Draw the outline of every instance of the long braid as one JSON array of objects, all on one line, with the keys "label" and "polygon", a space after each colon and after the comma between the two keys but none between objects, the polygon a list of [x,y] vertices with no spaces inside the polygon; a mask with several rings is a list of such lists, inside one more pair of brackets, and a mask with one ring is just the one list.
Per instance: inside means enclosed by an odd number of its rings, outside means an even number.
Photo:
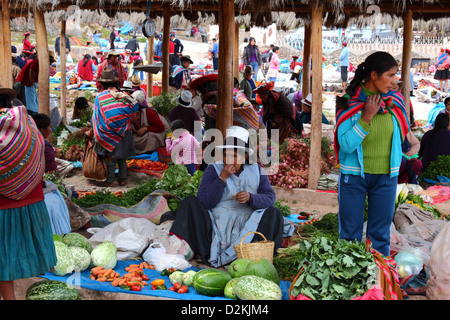
[{"label": "long braid", "polygon": [[359,65],[358,66],[355,72],[354,78],[352,80],[346,90],[346,93],[342,96],[336,96],[336,111],[339,110],[343,109],[344,110],[348,109],[349,105],[349,100],[356,92],[358,88],[361,84],[366,78],[368,74],[368,69],[366,66],[365,62],[364,62]]}]

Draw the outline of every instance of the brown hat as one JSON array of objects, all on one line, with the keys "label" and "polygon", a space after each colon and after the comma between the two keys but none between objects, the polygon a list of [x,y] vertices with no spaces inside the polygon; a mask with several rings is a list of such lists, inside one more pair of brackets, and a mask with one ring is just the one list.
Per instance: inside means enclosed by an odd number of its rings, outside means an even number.
[{"label": "brown hat", "polygon": [[110,83],[112,82],[116,82],[120,79],[118,77],[114,76],[114,72],[113,69],[108,66],[106,66],[102,71],[100,77],[97,78],[97,81],[100,82]]},{"label": "brown hat", "polygon": [[184,61],[189,61],[191,65],[192,64],[194,63],[191,59],[189,55],[185,55],[187,56],[181,56],[179,59],[182,64]]},{"label": "brown hat", "polygon": [[0,86],[0,95],[6,95],[10,96],[11,100],[15,98],[16,98],[17,94],[17,91],[13,89],[9,88],[1,88]]},{"label": "brown hat", "polygon": [[245,67],[243,71],[244,74],[255,74],[255,73],[252,68],[252,66],[249,65],[245,66]]}]

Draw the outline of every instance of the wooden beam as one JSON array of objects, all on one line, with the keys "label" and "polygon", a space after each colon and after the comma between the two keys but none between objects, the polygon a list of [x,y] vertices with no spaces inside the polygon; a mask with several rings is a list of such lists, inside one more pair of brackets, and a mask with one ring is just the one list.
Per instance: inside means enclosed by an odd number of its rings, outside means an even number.
[{"label": "wooden beam", "polygon": [[317,189],[319,179],[321,172],[321,157],[322,123],[322,22],[322,8],[319,6],[314,6],[312,9],[311,36],[312,66],[312,98],[311,119],[311,130],[310,151],[308,180],[308,188],[313,189]]},{"label": "wooden beam", "polygon": [[406,13],[403,17],[403,42],[402,63],[401,78],[403,82],[403,86],[402,93],[403,93],[406,110],[409,120],[410,118],[410,92],[412,89],[410,83],[410,69],[412,57],[411,50],[412,52],[412,37],[413,27],[412,29],[413,19],[412,21],[413,11],[409,8]]},{"label": "wooden beam", "polygon": [[45,23],[44,12],[35,7],[34,10],[34,21],[36,33],[36,42],[37,54],[39,62],[38,89],[38,102],[39,106],[38,111],[47,115],[50,115],[49,104],[49,76],[50,78],[49,69],[49,54],[47,36],[46,28]]},{"label": "wooden beam", "polygon": [[162,92],[169,92],[169,53],[170,31],[170,17],[171,13],[170,11],[170,7],[166,6],[164,9],[164,16],[163,37],[162,60],[163,64],[162,71]]},{"label": "wooden beam", "polygon": [[1,85],[6,88],[13,88],[12,66],[11,43],[11,35],[10,18],[10,14],[8,8],[8,0],[2,0],[2,26],[3,30],[2,34],[3,42],[2,50],[4,53],[4,59],[2,63],[4,66],[4,72],[2,76],[2,80]]},{"label": "wooden beam", "polygon": [[311,25],[305,25],[304,30],[304,39],[303,56],[302,63],[303,61],[302,76],[302,97],[305,98],[311,92],[310,83],[311,56]]},{"label": "wooden beam", "polygon": [[226,134],[226,130],[233,124],[233,82],[234,78],[233,71],[233,48],[235,44],[235,31],[234,0],[219,0],[219,56],[218,79],[218,88],[217,90],[218,98],[216,126],[222,133],[224,138]]},{"label": "wooden beam", "polygon": [[234,77],[236,77],[239,81],[239,64],[240,60],[239,53],[239,28],[239,24],[237,23],[235,23],[235,31],[234,44],[233,49],[234,49],[233,53],[234,57]]},{"label": "wooden beam", "polygon": [[66,68],[66,53],[65,55],[66,49],[66,22],[63,18],[61,21],[60,40],[60,62],[61,82],[61,86],[60,105],[61,115],[63,119],[64,123],[67,123],[67,110],[66,108],[67,102],[66,98],[67,94]]},{"label": "wooden beam", "polygon": [[[147,64],[153,64],[154,60],[154,38],[153,36],[149,38],[148,39],[148,44],[147,51],[148,49],[147,56]],[[153,97],[153,73],[147,72],[147,97],[149,98]]]}]

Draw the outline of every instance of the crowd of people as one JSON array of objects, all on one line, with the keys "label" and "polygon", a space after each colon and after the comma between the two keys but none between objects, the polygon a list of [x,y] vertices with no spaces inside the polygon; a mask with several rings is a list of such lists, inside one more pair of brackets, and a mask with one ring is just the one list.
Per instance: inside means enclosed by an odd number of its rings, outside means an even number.
[{"label": "crowd of people", "polygon": [[[255,76],[262,63],[261,52],[252,37],[242,49],[243,66],[241,79],[233,79],[233,124],[226,132],[224,142],[204,135],[207,130],[216,128],[217,106],[217,72],[192,79],[190,72],[191,58],[183,54],[183,44],[171,33],[170,57],[172,84],[177,93],[176,105],[167,116],[160,115],[147,101],[138,70],[127,72],[123,64],[124,58],[114,50],[114,36],[111,32],[111,50],[97,62],[86,54],[78,64],[78,72],[87,81],[95,80],[97,89],[91,121],[94,151],[106,167],[106,177],[101,186],[113,186],[117,180],[119,187],[127,184],[127,159],[138,154],[149,154],[162,147],[171,154],[173,163],[183,165],[192,176],[200,168],[203,172],[198,194],[182,200],[178,211],[164,214],[160,221],[173,220],[170,232],[184,240],[205,264],[215,267],[226,265],[236,259],[234,248],[249,231],[259,232],[275,243],[274,252],[285,244],[285,239],[293,235],[294,228],[275,206],[276,197],[263,166],[258,162],[261,155],[252,143],[252,133],[261,134],[263,129],[267,129],[268,140],[259,143],[269,143],[273,130],[277,130],[280,144],[287,138],[301,136],[304,124],[311,122],[312,95],[303,98],[298,91],[288,97],[274,86],[279,70],[278,46],[271,47],[269,57],[269,81],[257,82]],[[390,227],[394,211],[397,184],[404,178],[410,183],[441,154],[450,155],[450,132],[449,128],[450,98],[444,102],[446,107],[437,117],[433,129],[426,133],[420,143],[412,134],[403,99],[395,77],[398,71],[397,61],[387,52],[375,52],[359,65],[351,82],[345,85],[345,94],[336,97],[336,124],[334,145],[340,166],[339,191],[339,226],[341,239],[362,240],[365,204],[368,195],[367,235],[380,253],[389,255]],[[22,86],[12,89],[0,88],[0,122],[13,129],[2,133],[0,165],[20,175],[3,175],[0,180],[0,231],[6,236],[0,247],[10,254],[0,257],[3,267],[0,271],[0,292],[4,299],[14,299],[13,280],[35,276],[50,270],[56,263],[49,209],[45,202],[43,176],[45,172],[72,170],[69,163],[56,159],[53,147],[45,140],[51,133],[48,116],[39,114],[35,104],[35,97],[29,92],[37,83],[36,59],[29,55],[14,81]],[[89,107],[84,99],[76,99],[77,113]],[[140,54],[133,40],[126,52],[134,57]],[[213,144],[211,161],[206,161],[206,149]],[[31,252],[26,261],[19,260],[23,250]],[[144,63],[142,59],[127,60],[134,66]],[[20,150],[14,146],[28,142],[29,148]],[[245,238],[245,242],[262,239],[257,235]],[[30,46],[27,34],[23,45]],[[329,123],[324,115],[322,123]]]}]

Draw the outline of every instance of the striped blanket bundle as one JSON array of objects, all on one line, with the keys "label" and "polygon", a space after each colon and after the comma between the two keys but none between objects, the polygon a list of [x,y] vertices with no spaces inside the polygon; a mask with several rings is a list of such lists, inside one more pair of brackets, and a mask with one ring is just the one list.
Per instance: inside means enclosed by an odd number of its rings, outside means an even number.
[{"label": "striped blanket bundle", "polygon": [[29,117],[25,106],[19,106],[9,109],[0,109],[0,194],[8,198],[15,200],[19,200],[23,199],[33,191],[39,183],[42,183],[42,178],[44,173],[45,165],[44,151],[45,147],[44,139],[33,120]]}]

